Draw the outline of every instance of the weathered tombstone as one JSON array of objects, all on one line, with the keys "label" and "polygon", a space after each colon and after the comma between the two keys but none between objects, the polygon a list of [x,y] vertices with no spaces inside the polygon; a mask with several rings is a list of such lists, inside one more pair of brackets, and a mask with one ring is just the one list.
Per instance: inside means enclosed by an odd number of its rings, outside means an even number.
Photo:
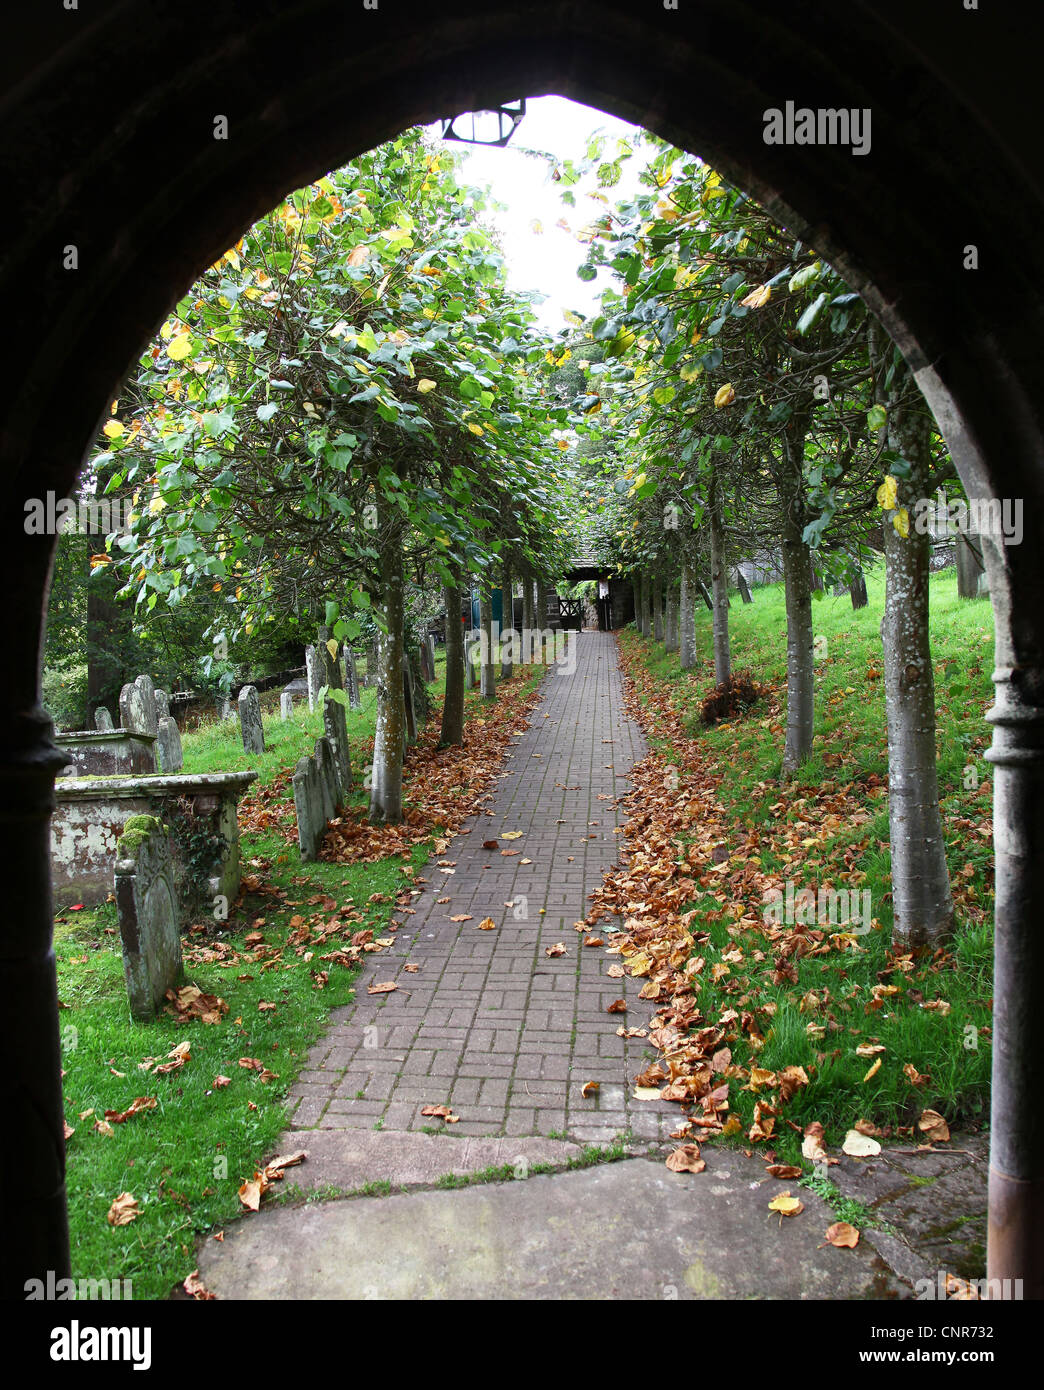
[{"label": "weathered tombstone", "polygon": [[422,678],[427,682],[433,679],[429,665],[429,651],[426,637],[420,642],[419,652],[420,666]]},{"label": "weathered tombstone", "polygon": [[473,637],[470,633],[465,636],[464,643],[464,653],[466,677],[466,685],[468,689],[478,688],[479,680],[479,673],[478,666],[473,658],[480,644],[477,637]]},{"label": "weathered tombstone", "polygon": [[313,757],[305,756],[298,761],[292,778],[298,829],[298,840],[302,860],[316,860],[325,829],[325,821],[322,817],[322,800],[317,769]]},{"label": "weathered tombstone", "polygon": [[283,720],[287,720],[293,718],[293,710],[294,700],[293,695],[284,691],[280,697],[280,715]]},{"label": "weathered tombstone", "polygon": [[335,801],[337,810],[342,809],[347,802],[351,789],[351,769],[345,708],[338,702],[327,696],[324,702],[324,732],[330,746],[335,776]]},{"label": "weathered tombstone", "polygon": [[308,646],[306,650],[306,672],[309,712],[314,711],[318,696],[318,692],[323,683],[322,674],[322,665],[319,652],[315,646]]},{"label": "weathered tombstone", "polygon": [[256,688],[252,685],[246,685],[241,690],[238,697],[238,708],[244,749],[249,753],[262,753],[266,750],[259,697]]},{"label": "weathered tombstone", "polygon": [[154,692],[154,698],[157,720],[157,724],[161,718],[170,716],[169,699],[168,693],[158,688]]},{"label": "weathered tombstone", "polygon": [[160,770],[164,773],[170,774],[183,770],[183,754],[179,731],[175,721],[169,714],[159,717],[156,746]]},{"label": "weathered tombstone", "polygon": [[157,732],[157,715],[155,697],[155,688],[151,678],[146,674],[142,674],[136,677],[134,684],[140,691],[145,712],[145,716],[149,723],[148,729],[142,732],[148,732],[155,736]]},{"label": "weathered tombstone", "polygon": [[119,699],[119,704],[121,727],[131,733],[155,737],[157,731],[156,726],[154,704],[146,705],[145,697],[140,686],[136,683],[126,683],[122,688]]},{"label": "weathered tombstone", "polygon": [[162,1003],[166,991],[183,979],[180,937],[168,835],[158,818],[147,815],[131,816],[117,845],[114,886],[126,984],[132,1017],[143,1020],[152,1018]]},{"label": "weathered tombstone", "polygon": [[322,800],[322,819],[324,827],[336,815],[336,774],[332,749],[325,735],[314,742],[314,759],[319,776],[320,789]]},{"label": "weathered tombstone", "polygon": [[215,702],[215,713],[220,721],[229,720],[232,716],[231,703],[229,699],[223,697]]},{"label": "weathered tombstone", "polygon": [[357,711],[361,706],[359,687],[359,681],[355,653],[350,650],[346,650],[345,675],[345,687],[348,695],[350,708]]},{"label": "weathered tombstone", "polygon": [[95,729],[99,731],[112,731],[114,727],[112,718],[107,708],[103,706],[96,708],[95,715]]}]

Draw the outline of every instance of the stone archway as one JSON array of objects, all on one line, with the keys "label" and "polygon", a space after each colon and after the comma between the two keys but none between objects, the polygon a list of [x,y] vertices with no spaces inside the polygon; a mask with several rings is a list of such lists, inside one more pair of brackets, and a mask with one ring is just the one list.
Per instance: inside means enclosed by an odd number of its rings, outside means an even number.
[{"label": "stone archway", "polygon": [[[642,124],[707,157],[831,260],[869,302],[916,371],[970,495],[1023,498],[1028,522],[1024,544],[987,554],[998,636],[995,729],[998,947],[990,1275],[1023,1277],[1028,1297],[1044,1292],[1044,1257],[1034,1236],[1044,1217],[1044,1108],[1035,1102],[1033,1013],[1044,1001],[1044,945],[1034,919],[1044,848],[1044,646],[1040,532],[1044,509],[1044,364],[1044,255],[1037,238],[1043,207],[1032,131],[1020,123],[1021,92],[1036,82],[1029,45],[1009,44],[997,13],[906,6],[900,31],[880,0],[828,7],[808,1],[740,0],[727,7],[614,0],[447,0],[438,8],[408,0],[197,0],[146,9],[130,0],[68,1],[28,15],[3,56],[6,248],[0,267],[5,340],[18,354],[7,375],[0,463],[8,488],[2,535],[19,590],[4,612],[7,681],[2,688],[3,872],[12,899],[3,931],[3,993],[18,1053],[4,1073],[8,1117],[21,1141],[3,1153],[4,1192],[17,1195],[5,1218],[4,1293],[19,1297],[25,1279],[67,1269],[56,1001],[46,827],[59,759],[39,699],[41,620],[51,562],[48,541],[24,534],[24,500],[68,493],[116,385],[173,301],[244,229],[288,191],[416,123],[520,95],[556,91]],[[841,146],[766,146],[762,112],[787,102],[872,110],[872,150],[862,157]],[[964,269],[967,246],[975,247],[980,269]]]}]

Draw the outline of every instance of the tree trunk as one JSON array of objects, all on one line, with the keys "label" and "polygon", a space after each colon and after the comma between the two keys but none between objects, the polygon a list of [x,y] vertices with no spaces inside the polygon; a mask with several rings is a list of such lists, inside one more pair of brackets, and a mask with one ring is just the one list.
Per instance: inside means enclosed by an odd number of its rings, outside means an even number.
[{"label": "tree trunk", "polygon": [[642,636],[648,638],[652,631],[652,602],[651,583],[647,571],[643,569],[640,579],[641,591],[641,621],[640,628]]},{"label": "tree trunk", "polygon": [[[934,682],[930,648],[929,611],[930,538],[908,522],[917,500],[928,495],[930,466],[930,425],[928,411],[905,367],[898,373],[888,414],[888,445],[910,463],[910,477],[898,480],[898,506],[907,508],[907,536],[900,535],[891,521],[901,515],[898,510],[886,516],[883,528],[886,565],[886,598],[882,626],[889,761],[889,805],[894,942],[904,949],[931,949],[949,934],[954,920],[938,797]],[[895,399],[901,392],[906,400],[900,405]]]},{"label": "tree trunk", "polygon": [[652,589],[653,625],[653,636],[656,641],[662,641],[664,637],[663,596],[663,583],[661,573],[658,566],[654,574]]},{"label": "tree trunk", "polygon": [[515,639],[515,633],[513,621],[513,598],[512,594],[513,580],[509,561],[504,560],[502,570],[501,679],[510,679],[513,674],[513,643]]},{"label": "tree trunk", "polygon": [[443,590],[446,613],[446,652],[445,691],[440,736],[440,746],[460,746],[463,740],[464,704],[465,683],[463,628],[460,618],[461,602],[461,590],[458,583],[445,585]]},{"label": "tree trunk", "polygon": [[680,665],[683,670],[693,669],[696,663],[695,630],[695,615],[694,611],[696,582],[694,562],[686,554],[683,558],[681,577],[680,602]]},{"label": "tree trunk", "polygon": [[851,581],[849,588],[853,610],[857,610],[868,605],[868,598],[864,574],[860,567]]},{"label": "tree trunk", "polygon": [[404,678],[404,594],[401,526],[392,517],[385,515],[382,519],[381,533],[388,532],[381,544],[380,566],[382,607],[387,630],[380,632],[377,641],[377,716],[375,733],[369,817],[374,824],[397,823],[402,820],[402,772],[405,737]]},{"label": "tree trunk", "polygon": [[545,635],[548,620],[547,615],[548,602],[547,587],[543,579],[538,579],[535,586],[535,627],[537,631],[535,642],[535,647],[541,663],[546,662]]},{"label": "tree trunk", "polygon": [[532,662],[534,615],[534,609],[532,581],[529,574],[524,572],[522,576],[522,586],[523,628],[520,661],[526,666]]},{"label": "tree trunk", "polygon": [[743,604],[749,604],[753,601],[748,584],[741,568],[738,565],[736,571],[736,582]]},{"label": "tree trunk", "polygon": [[724,531],[719,484],[715,469],[711,475],[709,503],[709,519],[711,559],[713,644],[715,671],[715,683],[719,685],[728,681],[731,673],[728,602],[728,590]]},{"label": "tree trunk", "polygon": [[676,582],[672,581],[667,584],[666,597],[665,644],[667,652],[676,652],[679,646],[678,625],[678,590]]},{"label": "tree trunk", "polygon": [[978,596],[980,575],[985,571],[981,556],[981,546],[976,536],[969,536],[962,530],[957,530],[956,541],[957,591],[960,598],[973,598]]},{"label": "tree trunk", "polygon": [[801,539],[806,521],[802,488],[804,435],[805,425],[803,419],[791,417],[793,422],[784,435],[782,455],[774,470],[777,490],[782,508],[782,553],[787,621],[787,726],[782,768],[784,776],[791,775],[810,754],[813,740],[814,680],[812,602],[812,568],[809,547]]},{"label": "tree trunk", "polygon": [[480,592],[481,658],[481,671],[480,678],[481,696],[484,700],[493,701],[496,697],[496,659],[492,613],[492,597],[490,589],[485,581]]}]

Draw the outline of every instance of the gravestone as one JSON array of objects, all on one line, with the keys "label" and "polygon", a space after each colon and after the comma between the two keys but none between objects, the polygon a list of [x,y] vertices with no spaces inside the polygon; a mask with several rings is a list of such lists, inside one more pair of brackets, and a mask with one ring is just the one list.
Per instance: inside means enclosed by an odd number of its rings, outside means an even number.
[{"label": "gravestone", "polygon": [[230,719],[232,716],[231,703],[228,698],[221,698],[215,702],[215,710],[218,720],[223,721]]},{"label": "gravestone", "polygon": [[127,992],[132,1016],[140,1020],[151,1019],[162,1005],[165,992],[183,979],[180,935],[168,835],[158,817],[140,814],[129,819],[117,844],[114,886]]},{"label": "gravestone", "polygon": [[107,708],[103,706],[96,709],[94,719],[95,729],[99,731],[112,731],[114,727],[112,718]]},{"label": "gravestone", "polygon": [[155,708],[150,696],[148,706],[142,688],[135,682],[126,684],[122,687],[119,699],[120,722],[123,729],[130,733],[155,737],[157,731],[155,717]]},{"label": "gravestone", "polygon": [[420,643],[419,652],[421,674],[425,682],[430,682],[434,680],[434,670],[433,655],[429,643],[429,638],[425,637]]},{"label": "gravestone", "polygon": [[148,729],[141,731],[151,733],[154,737],[157,733],[157,715],[155,697],[155,688],[151,678],[146,674],[137,675],[134,683],[141,693],[146,718],[149,723]]},{"label": "gravestone", "polygon": [[323,816],[323,801],[315,759],[305,755],[298,762],[292,778],[298,830],[298,841],[302,861],[316,860],[325,831],[326,822]]},{"label": "gravestone", "polygon": [[318,771],[322,805],[322,817],[324,827],[336,814],[337,809],[336,784],[336,773],[332,749],[325,735],[315,741],[313,757]]},{"label": "gravestone", "polygon": [[323,683],[321,657],[316,647],[310,645],[306,650],[306,674],[309,712],[314,711],[318,696],[318,692]]},{"label": "gravestone", "polygon": [[238,697],[238,708],[244,749],[249,753],[259,754],[265,752],[265,744],[259,697],[256,688],[252,685],[246,685],[241,690]]},{"label": "gravestone", "polygon": [[473,658],[480,644],[477,637],[467,634],[464,640],[464,653],[466,677],[466,688],[471,689],[477,688],[479,681],[479,672],[477,664]]},{"label": "gravestone", "polygon": [[355,653],[350,650],[346,650],[345,673],[345,687],[348,695],[350,708],[357,711],[361,706],[359,690],[359,681]]},{"label": "gravestone", "polygon": [[351,788],[351,772],[346,715],[345,709],[341,704],[327,696],[324,702],[324,728],[325,736],[330,746],[335,777],[335,802],[337,811],[342,809],[347,802]]},{"label": "gravestone", "polygon": [[158,721],[164,717],[170,717],[169,698],[168,693],[158,688],[154,692],[154,700],[158,726]]},{"label": "gravestone", "polygon": [[294,699],[293,695],[284,691],[280,697],[280,714],[282,719],[287,720],[293,718],[293,711]]},{"label": "gravestone", "polygon": [[181,771],[183,767],[183,754],[179,731],[175,720],[168,714],[158,718],[156,748],[161,772],[169,774]]}]

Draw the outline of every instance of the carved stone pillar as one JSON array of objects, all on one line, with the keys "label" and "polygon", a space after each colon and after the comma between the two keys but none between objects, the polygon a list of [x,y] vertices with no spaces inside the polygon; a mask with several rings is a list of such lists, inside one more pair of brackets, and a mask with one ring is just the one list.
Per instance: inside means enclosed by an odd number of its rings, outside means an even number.
[{"label": "carved stone pillar", "polygon": [[986,717],[994,725],[993,746],[985,755],[994,766],[994,835],[996,866],[995,949],[991,1143],[989,1188],[988,1278],[1022,1280],[1024,1299],[1044,1298],[1044,1105],[1042,1101],[1040,1022],[1044,985],[1044,930],[1040,919],[1044,895],[1044,668],[1012,667],[995,670],[996,703]]}]

